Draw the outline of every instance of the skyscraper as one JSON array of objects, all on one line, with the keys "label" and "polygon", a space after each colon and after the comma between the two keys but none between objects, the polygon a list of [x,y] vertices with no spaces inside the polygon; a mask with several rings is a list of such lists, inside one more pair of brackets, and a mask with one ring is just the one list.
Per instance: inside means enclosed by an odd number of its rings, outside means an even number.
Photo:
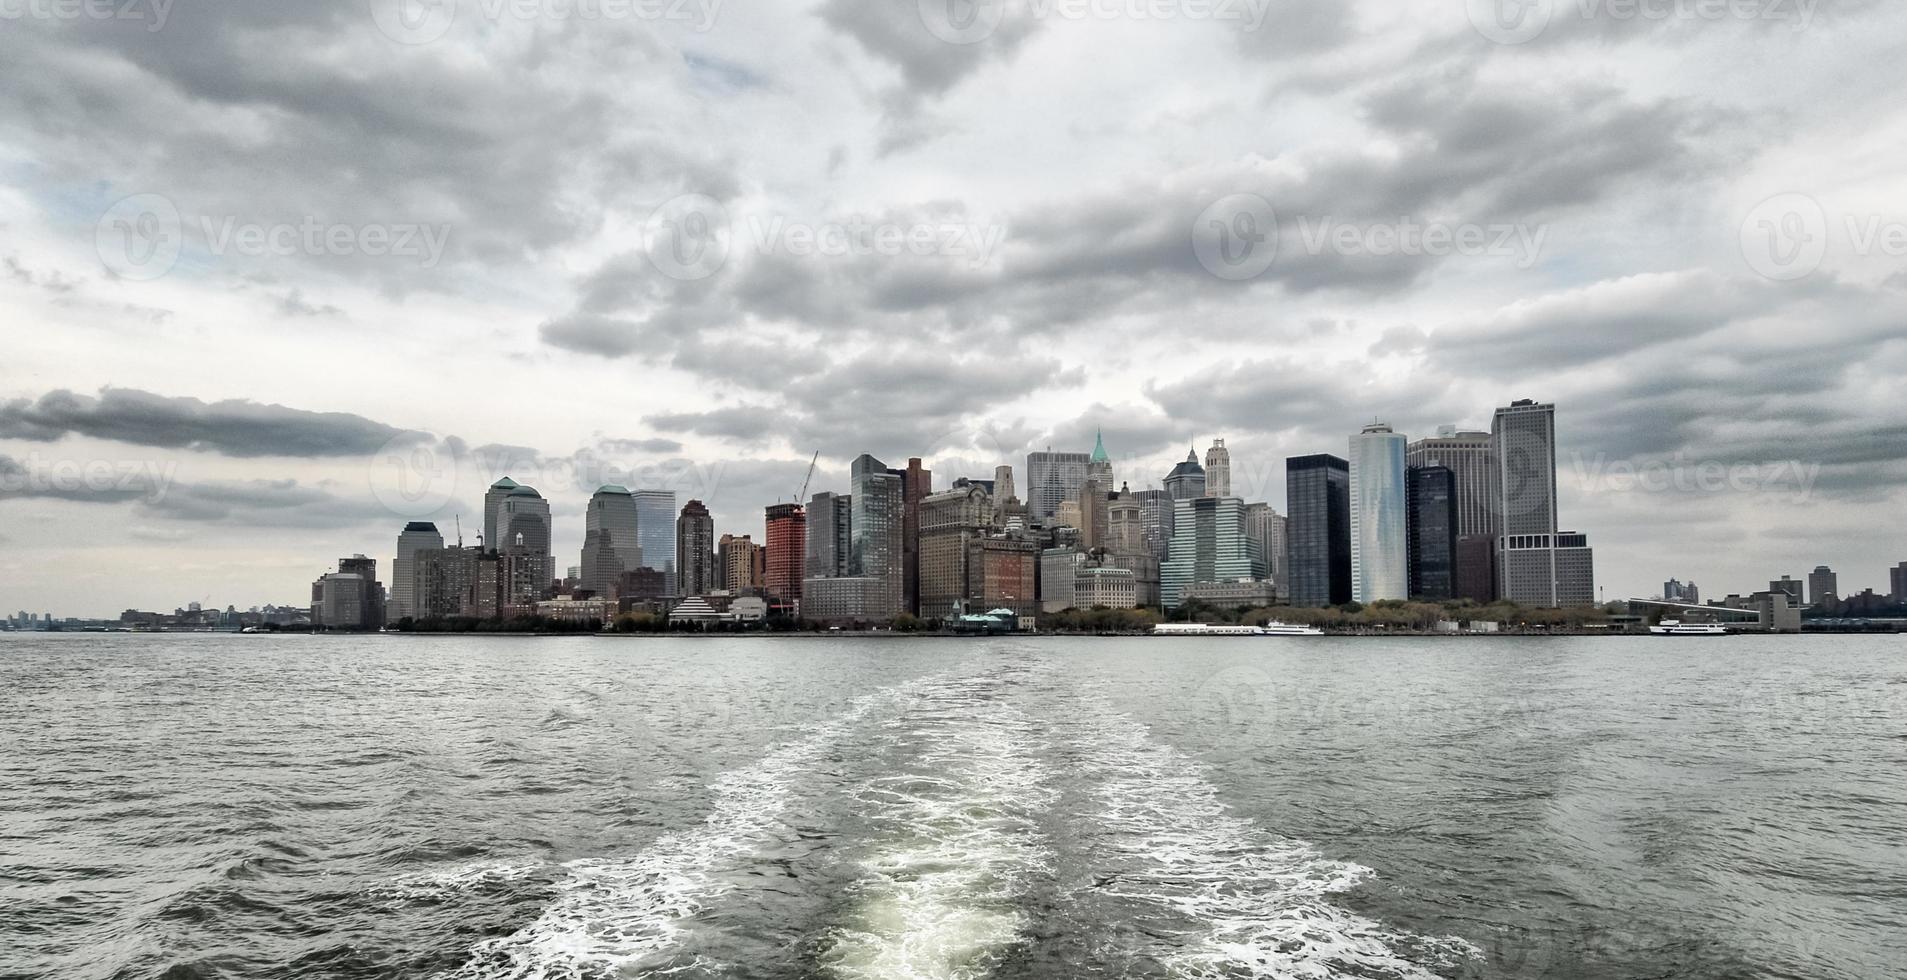
[{"label": "skyscraper", "polygon": [[1205,496],[1207,480],[1205,471],[1198,462],[1195,450],[1189,448],[1186,459],[1174,467],[1164,479],[1164,486],[1167,496],[1173,501]]},{"label": "skyscraper", "polygon": [[874,580],[865,594],[861,616],[869,620],[887,620],[901,613],[904,599],[903,544],[904,501],[902,479],[870,454],[861,454],[850,466],[850,576]]},{"label": "skyscraper", "polygon": [[1088,458],[1087,478],[1097,482],[1109,493],[1113,485],[1114,473],[1112,463],[1103,441],[1103,432],[1096,430],[1095,446]]},{"label": "skyscraper", "polygon": [[1173,500],[1164,490],[1148,489],[1133,494],[1139,506],[1142,539],[1150,552],[1157,557],[1162,557],[1167,553],[1171,536],[1173,512]]},{"label": "skyscraper", "polygon": [[501,550],[501,541],[499,537],[501,531],[500,518],[502,511],[502,501],[520,485],[506,475],[493,483],[486,491],[484,499],[484,511],[482,547],[492,550]]},{"label": "skyscraper", "polygon": [[1349,462],[1326,453],[1292,458],[1286,460],[1288,521],[1287,526],[1288,568],[1290,579],[1290,601],[1297,606],[1337,605],[1351,601],[1350,535],[1349,524]]},{"label": "skyscraper", "polygon": [[413,566],[414,555],[421,550],[444,548],[444,540],[433,522],[409,522],[397,539],[396,554],[392,568],[392,580],[386,620],[394,623],[406,617],[415,617]]},{"label": "skyscraper", "polygon": [[1127,486],[1122,486],[1120,490],[1108,497],[1106,506],[1107,520],[1107,540],[1102,545],[1117,554],[1141,554],[1148,551],[1144,535],[1143,512],[1140,502]]},{"label": "skyscraper", "polygon": [[1440,465],[1410,467],[1407,472],[1409,527],[1409,597],[1432,601],[1448,600],[1454,597],[1457,548],[1456,530],[1458,523],[1456,481],[1453,471]]},{"label": "skyscraper", "polygon": [[1476,431],[1457,431],[1454,427],[1444,426],[1436,436],[1412,441],[1407,448],[1407,465],[1411,467],[1442,466],[1452,472],[1456,490],[1457,525],[1455,534],[1459,537],[1481,536],[1494,538],[1500,531],[1498,475],[1491,433]]},{"label": "skyscraper", "polygon": [[1223,439],[1215,439],[1205,456],[1205,487],[1204,496],[1219,497],[1228,497],[1232,495],[1231,489],[1230,456]]},{"label": "skyscraper", "polygon": [[851,549],[851,499],[850,495],[821,492],[813,495],[806,511],[805,578],[847,576]]},{"label": "skyscraper", "polygon": [[642,565],[662,572],[664,577],[664,591],[669,595],[677,595],[677,557],[675,551],[675,525],[677,514],[675,491],[647,489],[632,491],[637,513],[637,540],[641,550]]},{"label": "skyscraper", "polygon": [[1287,518],[1280,514],[1268,503],[1259,502],[1247,504],[1245,510],[1247,532],[1259,541],[1260,550],[1265,559],[1268,580],[1273,581],[1277,594],[1288,594],[1288,574],[1286,563]]},{"label": "skyscraper", "polygon": [[1826,565],[1819,565],[1808,576],[1809,603],[1818,605],[1839,598],[1838,576]]},{"label": "skyscraper", "polygon": [[761,589],[764,574],[763,548],[748,535],[736,536],[723,533],[718,542],[718,564],[723,570],[723,583],[726,591],[737,594],[752,592]]},{"label": "skyscraper", "polygon": [[[494,528],[497,537],[493,540],[486,536],[484,547],[503,553],[549,556],[551,543],[551,521],[549,503],[532,487],[517,484],[505,477],[491,488],[492,494],[505,484],[509,484],[496,501]],[[487,535],[492,523],[488,493],[486,499],[486,523]]]},{"label": "skyscraper", "polygon": [[1557,530],[1554,406],[1523,399],[1496,410],[1491,428],[1501,497],[1501,530],[1496,554],[1500,597],[1525,605],[1547,607],[1594,604],[1593,555],[1584,534]]},{"label": "skyscraper", "polygon": [[1907,604],[1907,561],[1904,561],[1889,569],[1890,587],[1890,594],[1895,604]]},{"label": "skyscraper", "polygon": [[800,504],[779,503],[767,506],[765,516],[764,588],[772,604],[792,609],[798,609],[802,594],[802,581],[805,566],[806,522],[805,510]]},{"label": "skyscraper", "polygon": [[1383,423],[1373,423],[1349,439],[1349,478],[1350,530],[1353,600],[1364,603],[1385,599],[1409,598],[1409,544],[1407,534],[1408,503],[1405,482],[1405,438]]},{"label": "skyscraper", "polygon": [[677,521],[676,540],[679,585],[683,595],[690,596],[704,595],[715,590],[721,577],[717,575],[714,552],[715,540],[713,519],[705,504],[697,499],[692,499],[683,506]]},{"label": "skyscraper", "polygon": [[1256,540],[1246,533],[1243,502],[1236,498],[1197,497],[1175,501],[1175,530],[1169,553],[1160,570],[1162,600],[1168,608],[1180,605],[1188,589],[1195,584],[1260,579],[1265,576],[1265,565]]},{"label": "skyscraper", "polygon": [[1015,487],[1013,470],[1010,465],[1002,464],[996,466],[994,479],[993,496],[996,500],[996,511],[999,503],[1007,499],[1017,499],[1017,492]]},{"label": "skyscraper", "polygon": [[1036,519],[1050,519],[1056,516],[1061,502],[1076,498],[1081,484],[1085,483],[1091,458],[1088,453],[1056,452],[1049,450],[1029,453],[1027,463],[1027,502],[1029,515]]},{"label": "skyscraper", "polygon": [[896,471],[902,480],[903,501],[902,546],[904,611],[919,613],[919,558],[918,553],[920,529],[919,509],[922,500],[932,492],[932,472],[923,468],[921,458],[911,457],[905,470]]},{"label": "skyscraper", "polygon": [[592,496],[587,506],[585,536],[581,564],[579,586],[599,596],[611,596],[622,574],[643,566],[644,558],[638,535],[638,514],[634,497],[627,488],[619,485],[602,485]]},{"label": "skyscraper", "polygon": [[1786,592],[1791,596],[1792,604],[1796,609],[1806,604],[1804,584],[1801,580],[1794,579],[1785,573],[1779,580],[1770,580],[1769,585],[1769,592],[1780,591]]}]

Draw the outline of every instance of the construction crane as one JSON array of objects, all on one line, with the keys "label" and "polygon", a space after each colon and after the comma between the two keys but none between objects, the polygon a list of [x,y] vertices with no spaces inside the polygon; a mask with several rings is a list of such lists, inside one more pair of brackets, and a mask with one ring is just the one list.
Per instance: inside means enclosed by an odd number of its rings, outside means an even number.
[{"label": "construction crane", "polygon": [[807,495],[807,490],[816,466],[819,450],[814,453],[800,490],[795,501],[796,505],[803,506]]}]

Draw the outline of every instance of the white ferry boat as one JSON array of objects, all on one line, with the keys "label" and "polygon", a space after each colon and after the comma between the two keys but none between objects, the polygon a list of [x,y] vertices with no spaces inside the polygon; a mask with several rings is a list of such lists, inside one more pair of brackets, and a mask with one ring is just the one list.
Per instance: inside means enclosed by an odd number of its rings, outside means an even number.
[{"label": "white ferry boat", "polygon": [[1726,635],[1727,631],[1721,624],[1709,623],[1686,623],[1673,619],[1664,619],[1649,628],[1652,635]]},{"label": "white ferry boat", "polygon": [[1156,635],[1322,635],[1322,630],[1316,628],[1272,622],[1264,626],[1188,623],[1156,623],[1152,631]]}]

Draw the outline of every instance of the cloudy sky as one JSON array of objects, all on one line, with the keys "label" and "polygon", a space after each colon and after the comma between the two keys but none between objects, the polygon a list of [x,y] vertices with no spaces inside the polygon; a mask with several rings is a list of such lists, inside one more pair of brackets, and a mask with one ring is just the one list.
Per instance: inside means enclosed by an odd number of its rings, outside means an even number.
[{"label": "cloudy sky", "polygon": [[853,454],[927,458],[939,481],[1023,462],[1028,448],[1088,449],[1097,426],[1134,489],[1154,483],[1189,444],[1228,440],[1238,493],[1283,507],[1283,457],[1345,450],[1347,435],[1374,418],[1417,436],[1444,424],[1487,428],[1492,407],[1526,396],[1557,403],[1564,525],[1590,533],[1606,595],[1654,594],[1673,575],[1718,595],[1832,563],[1847,591],[1886,586],[1885,567],[1907,558],[1907,167],[1907,7],[1884,0],[1359,0],[785,0],[0,1],[0,325],[0,608],[115,616],[121,608],[302,602],[312,578],[355,551],[388,559],[406,519],[478,527],[482,487],[506,472],[552,498],[560,564],[575,563],[587,494],[600,481],[669,489],[710,503],[720,531],[760,533],[762,505],[794,496],[817,449],[816,489],[842,486]]}]

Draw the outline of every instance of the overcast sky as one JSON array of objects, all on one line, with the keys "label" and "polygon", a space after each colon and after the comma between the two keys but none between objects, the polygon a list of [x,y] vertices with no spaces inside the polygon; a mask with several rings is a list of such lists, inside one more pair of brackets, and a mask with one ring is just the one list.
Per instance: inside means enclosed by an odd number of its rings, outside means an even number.
[{"label": "overcast sky", "polygon": [[424,517],[474,540],[484,485],[507,473],[552,499],[559,565],[575,564],[588,492],[607,481],[707,500],[721,532],[761,534],[761,506],[794,496],[817,449],[814,489],[841,488],[853,454],[926,458],[938,483],[1023,461],[1028,448],[1089,449],[1096,426],[1133,489],[1154,484],[1189,445],[1228,440],[1236,493],[1284,507],[1283,458],[1332,451],[1372,418],[1418,437],[1445,423],[1487,429],[1493,407],[1526,397],[1557,403],[1563,525],[1590,534],[1606,596],[1653,595],[1674,575],[1716,596],[1831,563],[1847,592],[1886,587],[1885,567],[1907,558],[1907,102],[1907,6],[1886,0],[1518,1],[1054,0],[971,5],[965,0],[464,0],[436,8],[412,2],[0,0],[0,324],[0,608],[115,616],[122,608],[305,602],[310,580],[355,551],[389,560],[404,521]]}]

